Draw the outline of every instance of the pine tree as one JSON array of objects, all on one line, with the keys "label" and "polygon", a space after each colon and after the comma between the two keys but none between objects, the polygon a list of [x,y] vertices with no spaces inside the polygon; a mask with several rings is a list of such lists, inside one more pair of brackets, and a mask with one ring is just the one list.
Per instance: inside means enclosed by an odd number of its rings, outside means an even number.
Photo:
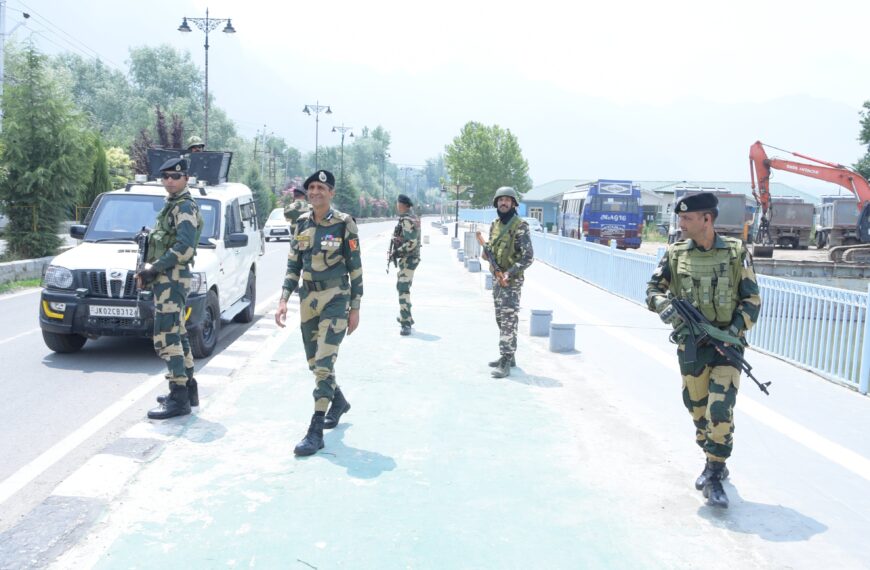
[{"label": "pine tree", "polygon": [[58,234],[60,223],[69,212],[78,190],[84,185],[91,162],[87,160],[83,117],[75,112],[69,99],[48,71],[46,59],[31,46],[20,53],[10,55],[7,72],[12,81],[7,81],[3,100],[2,163],[8,172],[7,178],[0,183],[0,200],[5,201],[9,222],[6,235],[9,258],[32,258],[53,255],[60,244]]},{"label": "pine tree", "polygon": [[[77,208],[89,208],[95,199],[99,194],[112,190],[106,152],[101,141],[98,137],[93,146],[93,164],[90,180],[80,194],[76,204]],[[81,219],[81,216],[77,216],[76,219]]]}]

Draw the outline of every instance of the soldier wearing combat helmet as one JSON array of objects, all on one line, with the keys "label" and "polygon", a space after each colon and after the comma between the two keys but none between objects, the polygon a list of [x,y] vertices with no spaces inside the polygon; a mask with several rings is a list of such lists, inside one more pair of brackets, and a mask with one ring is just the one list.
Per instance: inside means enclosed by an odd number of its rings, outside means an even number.
[{"label": "soldier wearing combat helmet", "polygon": [[744,336],[757,320],[762,303],[750,256],[741,240],[718,235],[713,227],[718,213],[718,200],[713,193],[699,193],[681,198],[674,204],[682,234],[687,239],[671,244],[647,285],[647,304],[649,309],[658,313],[664,322],[676,328],[676,339],[680,341],[677,354],[681,372],[683,401],[691,415],[695,426],[695,440],[706,455],[705,468],[694,484],[712,506],[727,507],[729,501],[721,482],[730,475],[725,463],[733,451],[733,410],[740,381],[740,371],[710,344],[698,344],[695,360],[687,358],[685,337],[680,337],[681,323],[670,305],[670,298],[688,300],[715,326],[742,340],[742,346],[735,346],[742,354],[745,344]]},{"label": "soldier wearing combat helmet", "polygon": [[149,234],[147,264],[136,276],[142,284],[151,288],[155,301],[154,328],[153,342],[158,355],[167,362],[170,393],[158,399],[160,405],[148,412],[149,419],[163,419],[189,414],[192,406],[198,406],[198,389],[193,375],[194,365],[188,341],[183,314],[192,279],[190,267],[193,263],[199,237],[203,227],[203,219],[196,204],[187,188],[187,159],[174,157],[164,162],[160,168],[163,184],[167,194],[165,205],[157,217],[155,230]]},{"label": "soldier wearing combat helmet", "polygon": [[312,210],[299,217],[288,257],[287,268],[281,297],[275,319],[279,327],[285,327],[288,299],[298,287],[300,291],[300,329],[309,367],[314,375],[314,412],[306,435],[293,451],[300,456],[312,455],[324,447],[323,429],[335,428],[342,414],[350,410],[350,404],[337,384],[334,369],[339,347],[346,334],[352,334],[358,326],[361,297],[363,293],[362,272],[358,231],[353,218],[332,208],[331,204],[335,194],[335,179],[332,173],[319,169],[304,182]]},{"label": "soldier wearing combat helmet", "polygon": [[513,188],[505,186],[498,189],[494,196],[493,205],[497,210],[498,218],[491,223],[489,234],[489,240],[484,248],[492,269],[502,272],[507,277],[503,284],[494,279],[493,294],[496,321],[500,331],[499,344],[500,358],[490,362],[489,366],[495,368],[491,375],[496,378],[502,378],[510,375],[511,367],[516,365],[515,356],[517,345],[517,330],[521,291],[524,280],[524,271],[533,263],[534,255],[528,224],[517,214],[519,196]]}]

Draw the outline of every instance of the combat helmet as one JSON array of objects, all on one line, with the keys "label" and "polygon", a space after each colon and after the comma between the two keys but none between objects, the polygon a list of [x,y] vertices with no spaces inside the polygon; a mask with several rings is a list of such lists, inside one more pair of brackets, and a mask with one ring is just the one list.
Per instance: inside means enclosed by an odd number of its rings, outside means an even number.
[{"label": "combat helmet", "polygon": [[519,204],[519,196],[514,188],[509,186],[502,186],[496,190],[493,200],[493,206],[497,207],[498,198],[504,196],[508,196],[512,198],[514,202],[516,208]]},{"label": "combat helmet", "polygon": [[205,145],[203,141],[199,136],[194,135],[188,138],[187,147],[189,149],[193,147],[204,147]]}]

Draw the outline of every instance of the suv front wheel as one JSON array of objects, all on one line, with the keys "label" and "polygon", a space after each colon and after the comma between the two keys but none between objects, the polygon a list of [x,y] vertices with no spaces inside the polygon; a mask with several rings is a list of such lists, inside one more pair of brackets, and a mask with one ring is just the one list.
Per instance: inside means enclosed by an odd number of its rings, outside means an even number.
[{"label": "suv front wheel", "polygon": [[213,352],[216,346],[220,329],[220,310],[218,298],[215,291],[211,290],[207,293],[204,311],[203,320],[197,327],[189,332],[189,338],[192,354],[194,358],[204,358],[210,356]]},{"label": "suv front wheel", "polygon": [[76,352],[83,347],[87,339],[86,337],[78,334],[72,334],[54,333],[43,330],[42,333],[44,341],[48,348],[57,353],[71,353]]}]

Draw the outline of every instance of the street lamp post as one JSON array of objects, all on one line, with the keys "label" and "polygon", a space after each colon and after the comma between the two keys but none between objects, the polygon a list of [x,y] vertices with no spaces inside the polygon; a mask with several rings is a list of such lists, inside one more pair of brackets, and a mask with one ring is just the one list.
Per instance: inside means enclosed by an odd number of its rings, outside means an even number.
[{"label": "street lamp post", "polygon": [[343,150],[345,135],[346,132],[350,132],[349,137],[353,138],[354,136],[351,126],[345,126],[342,122],[342,126],[335,126],[332,128],[332,132],[341,132],[341,148],[340,171],[340,184],[342,189],[344,188],[343,171]]},{"label": "street lamp post", "polygon": [[[460,183],[455,184],[456,190],[456,199],[455,222],[455,227],[454,238],[458,238],[459,214],[459,197],[460,191],[463,187]],[[474,186],[470,186],[463,188],[466,190],[471,190]],[[473,192],[469,194],[473,197]]]},{"label": "street lamp post", "polygon": [[192,23],[199,29],[205,33],[205,93],[204,116],[204,127],[203,140],[204,144],[208,145],[208,118],[209,106],[208,83],[208,67],[209,33],[221,24],[225,22],[224,33],[235,33],[236,31],[231,23],[231,19],[227,18],[210,18],[207,8],[205,18],[189,18],[185,16],[181,25],[179,26],[178,31],[187,33],[192,31],[187,21]]},{"label": "street lamp post", "polygon": [[317,104],[311,105],[305,105],[303,112],[310,116],[312,112],[315,114],[316,124],[315,155],[315,170],[319,170],[319,158],[318,154],[319,150],[319,113],[324,112],[327,114],[332,114],[331,107],[324,105],[320,105],[318,100]]}]

